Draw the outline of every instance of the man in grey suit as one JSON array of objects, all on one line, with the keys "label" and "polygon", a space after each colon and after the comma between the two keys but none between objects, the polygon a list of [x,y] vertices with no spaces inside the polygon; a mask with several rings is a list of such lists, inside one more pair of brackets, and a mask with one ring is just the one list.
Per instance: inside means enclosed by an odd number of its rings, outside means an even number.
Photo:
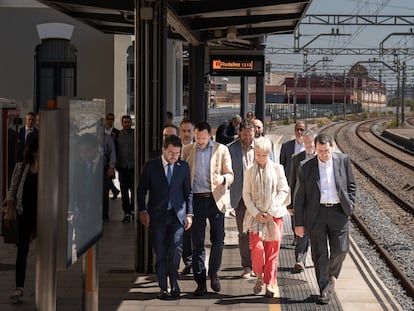
[{"label": "man in grey suit", "polygon": [[242,197],[243,179],[245,170],[254,162],[254,147],[255,125],[253,120],[244,119],[239,126],[239,139],[227,145],[232,159],[232,165],[234,176],[234,181],[230,188],[230,192],[231,206],[235,209],[237,226],[238,230],[239,248],[241,259],[241,263],[243,270],[241,277],[244,278],[250,278],[252,266],[248,232],[244,232],[243,228],[243,224],[246,208]]},{"label": "man in grey suit", "polygon": [[[290,176],[289,181],[290,179],[291,196],[294,197],[294,191],[296,184],[297,173],[301,162],[310,159],[314,157],[315,153],[315,147],[314,140],[316,135],[312,130],[307,130],[303,135],[303,143],[305,150],[299,153],[292,156],[291,165]],[[309,243],[309,237],[306,231],[303,237],[297,237],[295,247],[295,260],[296,260],[293,271],[296,273],[299,273],[305,270],[306,264],[306,260]],[[293,215],[293,209],[289,209],[291,215]]]},{"label": "man in grey suit", "polygon": [[[295,233],[302,238],[307,230],[310,237],[312,252],[312,257],[315,267],[317,280],[320,291],[320,295],[317,302],[321,304],[329,304],[329,296],[335,287],[335,281],[339,276],[343,261],[349,249],[349,237],[348,218],[353,213],[355,201],[356,185],[349,157],[343,154],[333,152],[333,138],[326,134],[319,134],[315,139],[315,147],[317,156],[301,164],[299,169],[294,198]],[[329,241],[329,254],[327,245]]]}]

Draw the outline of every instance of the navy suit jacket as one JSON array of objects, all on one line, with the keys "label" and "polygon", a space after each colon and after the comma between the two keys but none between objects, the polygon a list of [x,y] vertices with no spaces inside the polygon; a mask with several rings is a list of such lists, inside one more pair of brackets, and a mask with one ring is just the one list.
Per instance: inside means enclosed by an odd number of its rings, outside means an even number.
[{"label": "navy suit jacket", "polygon": [[[294,217],[296,226],[304,226],[308,232],[312,229],[319,211],[320,205],[320,177],[318,165],[318,158],[316,155],[314,158],[307,160],[301,162],[298,174],[294,198]],[[349,157],[345,154],[333,152],[332,156],[336,188],[338,194],[342,210],[348,217],[352,214],[354,209],[356,189],[356,185]]]},{"label": "navy suit jacket", "polygon": [[228,147],[232,160],[232,167],[234,175],[234,181],[230,187],[230,196],[231,204],[232,208],[236,209],[242,197],[243,180],[244,176],[243,167],[243,152],[241,143],[239,139],[229,144]]},{"label": "navy suit jacket", "polygon": [[37,128],[33,126],[32,131],[32,132],[27,135],[27,139],[26,140],[25,133],[25,126],[24,126],[19,129],[18,140],[18,159],[20,162],[23,158],[23,154],[25,146],[30,140],[39,138],[38,137],[38,130]]},{"label": "navy suit jacket", "polygon": [[290,179],[290,175],[291,165],[292,155],[294,154],[295,148],[295,140],[292,140],[288,141],[283,144],[282,145],[280,153],[280,164],[283,165],[286,177],[289,185],[290,185],[291,180]]},{"label": "navy suit jacket", "polygon": [[[150,226],[159,225],[165,225],[168,203],[169,199],[181,225],[185,225],[185,219],[187,214],[193,214],[192,197],[189,166],[185,161],[179,160],[174,164],[172,180],[169,186],[168,184],[161,157],[147,161],[144,166],[138,188],[137,195],[138,208],[140,212],[146,210],[150,216]],[[148,200],[146,204],[146,195],[148,192]]]}]

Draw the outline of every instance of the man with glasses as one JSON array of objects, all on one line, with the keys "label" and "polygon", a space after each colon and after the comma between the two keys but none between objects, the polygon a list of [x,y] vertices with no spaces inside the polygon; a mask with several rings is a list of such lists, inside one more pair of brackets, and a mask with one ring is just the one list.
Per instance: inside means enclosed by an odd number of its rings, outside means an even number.
[{"label": "man with glasses", "polygon": [[[301,152],[305,150],[303,142],[303,135],[307,128],[307,124],[303,121],[298,121],[295,125],[295,139],[286,142],[282,145],[280,155],[280,164],[283,165],[285,171],[285,175],[287,179],[289,186],[291,187],[292,182],[290,179],[291,164],[292,162],[292,156]],[[288,205],[288,210],[290,215],[293,216],[293,209],[292,205]],[[294,226],[293,221],[293,217],[291,218],[292,224],[292,229]],[[296,235],[293,242],[293,246],[296,242]]]}]

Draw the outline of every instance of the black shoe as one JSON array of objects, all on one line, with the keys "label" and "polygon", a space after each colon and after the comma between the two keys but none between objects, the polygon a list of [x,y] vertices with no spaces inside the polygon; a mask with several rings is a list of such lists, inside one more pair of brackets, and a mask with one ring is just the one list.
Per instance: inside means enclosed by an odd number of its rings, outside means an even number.
[{"label": "black shoe", "polygon": [[212,287],[213,291],[218,292],[221,290],[221,286],[219,277],[217,273],[213,273],[215,274],[210,275],[211,285],[211,289]]},{"label": "black shoe", "polygon": [[194,290],[194,295],[197,296],[203,296],[203,295],[207,294],[207,290],[206,285],[205,283],[198,283],[198,285],[195,291]]},{"label": "black shoe", "polygon": [[327,292],[323,292],[318,298],[317,300],[317,304],[324,305],[328,304],[330,299],[329,298],[329,294]]},{"label": "black shoe", "polygon": [[116,200],[120,192],[119,190],[115,190],[117,191],[114,193],[112,198],[110,199],[112,200]]},{"label": "black shoe", "polygon": [[192,265],[190,264],[188,265],[186,265],[181,272],[182,275],[187,275],[191,274],[192,269]]},{"label": "black shoe", "polygon": [[124,223],[130,223],[131,221],[131,215],[128,213],[126,213],[122,221]]},{"label": "black shoe", "polygon": [[135,219],[135,215],[134,212],[130,212],[130,216],[132,221],[136,220]]},{"label": "black shoe", "polygon": [[157,296],[158,299],[163,300],[167,300],[169,296],[168,297],[168,293],[167,290],[160,290],[160,292]]},{"label": "black shoe", "polygon": [[175,281],[176,282],[172,282],[171,287],[171,298],[174,299],[179,299],[180,297],[180,289],[177,282]]}]

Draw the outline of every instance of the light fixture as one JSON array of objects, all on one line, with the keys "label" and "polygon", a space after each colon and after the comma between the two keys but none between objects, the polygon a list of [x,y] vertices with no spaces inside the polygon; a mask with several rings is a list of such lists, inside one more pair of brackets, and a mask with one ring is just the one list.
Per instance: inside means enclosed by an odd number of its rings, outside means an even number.
[{"label": "light fixture", "polygon": [[236,27],[229,27],[227,32],[227,36],[226,37],[229,42],[232,42],[236,40],[237,38],[237,31]]}]

